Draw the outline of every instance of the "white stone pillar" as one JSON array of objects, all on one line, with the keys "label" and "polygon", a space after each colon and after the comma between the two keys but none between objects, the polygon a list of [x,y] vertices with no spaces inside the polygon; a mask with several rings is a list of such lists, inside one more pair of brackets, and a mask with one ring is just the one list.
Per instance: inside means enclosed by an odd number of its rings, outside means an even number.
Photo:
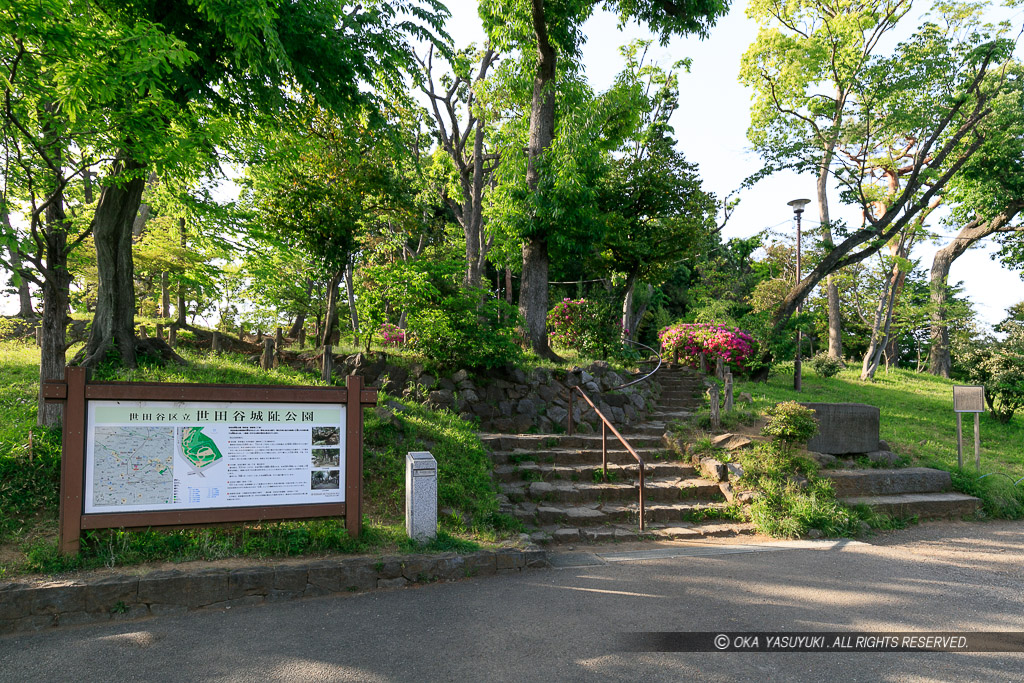
[{"label": "white stone pillar", "polygon": [[430,452],[408,452],[406,459],[406,523],[407,533],[410,538],[420,541],[432,540],[436,537],[437,521],[437,463]]}]

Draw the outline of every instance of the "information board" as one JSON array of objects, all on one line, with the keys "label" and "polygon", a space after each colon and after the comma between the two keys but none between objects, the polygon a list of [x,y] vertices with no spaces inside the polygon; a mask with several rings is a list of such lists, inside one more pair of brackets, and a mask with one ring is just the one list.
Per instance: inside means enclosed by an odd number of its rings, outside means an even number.
[{"label": "information board", "polygon": [[84,500],[84,513],[199,509],[337,502],[345,501],[345,406],[339,404],[166,402],[156,401],[92,401],[88,403]]},{"label": "information board", "polygon": [[961,413],[980,413],[985,412],[985,401],[984,386],[978,385],[955,385],[953,388],[954,412]]}]

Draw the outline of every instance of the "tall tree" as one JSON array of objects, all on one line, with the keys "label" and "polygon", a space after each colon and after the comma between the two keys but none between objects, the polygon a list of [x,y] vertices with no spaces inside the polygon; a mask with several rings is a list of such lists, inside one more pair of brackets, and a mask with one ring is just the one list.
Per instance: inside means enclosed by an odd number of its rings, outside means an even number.
[{"label": "tall tree", "polygon": [[[579,28],[599,4],[593,0],[570,0],[566,2],[546,2],[542,0],[481,0],[480,9],[485,29],[495,47],[507,52],[514,50],[535,50],[527,148],[526,184],[530,192],[539,197],[534,203],[539,205],[552,182],[544,176],[551,173],[547,155],[555,138],[556,122],[556,78],[560,67],[570,66],[577,59],[584,37]],[[520,311],[524,319],[526,337],[533,351],[541,357],[557,358],[548,345],[546,318],[549,305],[548,272],[550,264],[549,245],[554,237],[551,226],[538,222],[523,235]],[[664,44],[672,34],[694,34],[705,38],[711,27],[729,9],[727,0],[612,0],[600,4],[618,15],[622,23],[632,19],[646,24],[659,35]]]},{"label": "tall tree", "polygon": [[[756,149],[775,170],[785,168],[816,174],[816,195],[825,249],[831,248],[834,239],[828,195],[831,176],[839,162],[837,158],[850,127],[858,125],[857,110],[862,78],[881,42],[911,7],[911,0],[753,0],[746,13],[760,25],[757,37],[743,57],[740,80],[754,89],[755,99],[748,136]],[[835,358],[843,358],[839,291],[831,273],[826,276],[828,303],[828,353]]]},{"label": "tall tree", "polygon": [[[861,86],[854,101],[855,109],[843,137],[842,169],[833,172],[844,200],[861,208],[866,225],[855,232],[841,231],[842,238],[800,282],[796,283],[773,314],[772,335],[780,334],[798,305],[824,277],[876,253],[895,236],[920,217],[984,144],[984,125],[992,113],[993,102],[1008,84],[1004,73],[1015,42],[1004,37],[1006,27],[983,25],[977,5],[948,3],[937,7],[937,20],[928,20],[907,40],[897,45],[889,56],[875,58],[860,77]],[[903,184],[886,201],[885,211],[878,215],[872,213],[881,181],[877,159],[895,159],[905,153],[908,157]]]},{"label": "tall tree", "polygon": [[[438,142],[454,166],[459,194],[457,198],[445,197],[464,232],[466,243],[466,272],[464,281],[467,287],[480,287],[486,256],[494,240],[484,234],[483,195],[500,161],[500,154],[487,148],[486,132],[487,114],[479,100],[482,83],[499,55],[492,49],[484,49],[477,54],[472,47],[457,53],[450,62],[453,73],[442,76],[440,80],[441,90],[436,86],[433,71],[434,47],[420,63],[425,75],[421,88],[428,97]],[[471,71],[477,62],[475,77]]]},{"label": "tall tree", "polygon": [[415,67],[409,36],[432,40],[447,13],[437,0],[397,0],[366,5],[327,0],[313,4],[278,1],[258,4],[237,0],[224,3],[189,2],[141,4],[125,0],[96,0],[97,15],[110,23],[155,26],[187,56],[180,66],[135,83],[134,91],[108,104],[107,114],[118,120],[117,161],[110,170],[94,216],[99,286],[97,308],[83,364],[95,365],[113,348],[125,365],[135,365],[133,266],[131,254],[131,230],[149,172],[165,178],[184,166],[211,164],[231,145],[231,134],[249,130],[252,126],[288,124],[302,98],[312,98],[343,115],[372,100],[372,87],[398,87],[401,72]]}]

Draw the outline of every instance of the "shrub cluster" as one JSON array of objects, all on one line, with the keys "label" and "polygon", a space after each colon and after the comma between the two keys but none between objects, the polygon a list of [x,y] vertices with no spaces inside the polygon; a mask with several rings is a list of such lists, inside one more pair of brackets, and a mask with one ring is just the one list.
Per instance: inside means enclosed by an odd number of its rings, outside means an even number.
[{"label": "shrub cluster", "polygon": [[819,377],[826,378],[831,378],[838,374],[843,368],[843,361],[830,355],[824,351],[815,355],[811,360],[811,364],[815,372]]},{"label": "shrub cluster", "polygon": [[663,352],[671,354],[678,350],[680,362],[697,368],[699,362],[699,354],[703,352],[712,363],[719,357],[737,371],[749,370],[754,354],[754,340],[748,333],[735,327],[731,328],[715,323],[677,323],[661,330],[658,336]]},{"label": "shrub cluster", "polygon": [[405,331],[394,324],[389,323],[385,323],[379,328],[379,333],[385,346],[399,346],[404,344],[406,340]]},{"label": "shrub cluster", "polygon": [[766,436],[771,436],[775,440],[789,446],[807,442],[817,431],[817,422],[812,409],[805,407],[794,401],[786,401],[767,408],[764,412],[768,420],[762,432]]},{"label": "shrub cluster", "polygon": [[547,317],[547,321],[551,339],[562,347],[574,350],[582,354],[605,357],[621,347],[620,339],[622,328],[609,305],[599,301],[584,299],[573,300],[566,297],[551,309]]}]

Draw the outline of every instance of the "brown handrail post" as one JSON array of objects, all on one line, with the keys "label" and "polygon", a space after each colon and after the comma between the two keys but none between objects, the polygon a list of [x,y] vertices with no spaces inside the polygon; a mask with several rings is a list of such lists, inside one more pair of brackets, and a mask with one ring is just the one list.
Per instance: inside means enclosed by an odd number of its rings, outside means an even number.
[{"label": "brown handrail post", "polygon": [[645,478],[644,465],[641,463],[639,470],[639,528],[640,532],[645,531]]},{"label": "brown handrail post", "polygon": [[347,440],[346,449],[345,518],[346,528],[351,538],[356,538],[361,534],[362,524],[361,512],[362,508],[362,448],[363,444],[361,391],[363,387],[363,377],[353,374],[347,378],[346,428]]},{"label": "brown handrail post", "polygon": [[607,421],[602,419],[602,453],[603,473],[602,471],[603,478],[607,478]]}]

